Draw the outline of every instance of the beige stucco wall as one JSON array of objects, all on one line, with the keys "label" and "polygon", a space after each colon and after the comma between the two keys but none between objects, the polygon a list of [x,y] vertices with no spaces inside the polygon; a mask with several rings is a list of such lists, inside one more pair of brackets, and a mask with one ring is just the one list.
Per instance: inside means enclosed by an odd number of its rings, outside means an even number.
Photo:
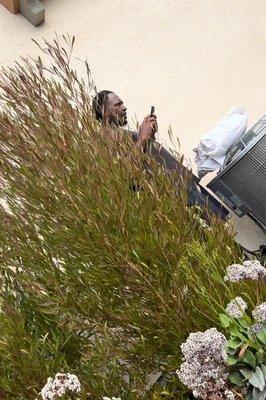
[{"label": "beige stucco wall", "polygon": [[[130,121],[136,116],[140,119],[149,112],[151,103],[156,106],[160,130],[160,139],[167,141],[167,127],[171,124],[175,136],[179,137],[183,153],[189,158],[193,157],[192,149],[196,146],[203,133],[207,130],[234,105],[245,105],[249,115],[249,125],[253,124],[261,115],[266,114],[266,87],[265,82],[266,60],[266,0],[59,0],[43,0],[46,10],[46,23],[36,28],[31,25],[20,15],[14,16],[0,5],[0,65],[10,65],[21,55],[37,53],[37,49],[30,39],[52,38],[55,31],[59,34],[68,32],[76,37],[76,46],[75,55],[81,58],[87,57],[96,83],[99,89],[110,89],[116,91],[125,101],[128,107]],[[266,243],[265,236],[251,223],[247,220],[236,220],[238,236],[242,243],[254,249],[260,243]]]}]

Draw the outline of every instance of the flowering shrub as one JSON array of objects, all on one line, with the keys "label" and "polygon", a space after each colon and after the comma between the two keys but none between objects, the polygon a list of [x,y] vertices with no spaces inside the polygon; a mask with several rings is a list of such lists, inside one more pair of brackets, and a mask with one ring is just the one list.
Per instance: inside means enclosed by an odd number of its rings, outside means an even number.
[{"label": "flowering shrub", "polygon": [[41,391],[41,395],[43,400],[54,400],[67,394],[73,395],[78,394],[81,390],[81,386],[79,380],[76,375],[67,373],[68,374],[57,373],[54,378],[48,378],[47,382]]},{"label": "flowering shrub", "polygon": [[[266,302],[259,304],[252,312],[252,317],[247,310],[247,304],[241,297],[237,297],[227,305],[226,310],[227,315],[221,314],[220,318],[222,325],[229,333],[229,340],[227,341],[226,350],[228,356],[226,361],[228,366],[229,372],[228,378],[231,383],[239,387],[246,396],[247,399],[262,400],[266,399]],[[257,261],[247,261],[240,265],[232,265],[227,268],[227,273],[224,279],[233,282],[239,282],[243,280],[249,280],[254,281],[258,285],[265,285],[266,269]]]},{"label": "flowering shrub", "polygon": [[229,303],[226,308],[226,310],[227,314],[233,318],[239,318],[243,317],[244,314],[247,307],[247,303],[240,297],[237,297]]},{"label": "flowering shrub", "polygon": [[227,379],[226,360],[227,356],[225,351],[226,337],[215,328],[211,328],[204,332],[191,333],[185,343],[180,346],[184,357],[180,368],[177,372],[179,378],[186,386],[192,390],[194,397],[202,399],[224,399],[233,400],[234,398],[233,393],[228,390]]},{"label": "flowering shrub", "polygon": [[[228,332],[228,339],[214,327],[204,332],[191,333],[186,342],[180,346],[184,357],[180,368],[177,372],[181,381],[192,390],[194,397],[202,399],[229,399],[266,400],[266,302],[257,305],[250,315],[247,302],[241,297],[237,296],[226,305],[226,314],[219,314],[222,327]],[[234,283],[245,281],[252,281],[257,288],[257,294],[260,288],[265,296],[265,285],[266,269],[257,261],[246,261],[242,264],[233,264],[227,268],[224,280]]]},{"label": "flowering shrub", "polygon": [[255,321],[258,322],[264,323],[266,320],[266,302],[263,303],[259,305],[252,311],[252,315]]},{"label": "flowering shrub", "polygon": [[263,280],[266,279],[266,268],[260,264],[261,263],[257,260],[253,261],[249,260],[248,261],[244,261],[243,264],[235,264],[231,265],[227,268],[227,272],[224,278],[225,281],[235,282],[239,282],[241,281],[250,279],[251,280],[255,280],[255,281],[259,279]]},{"label": "flowering shrub", "polygon": [[266,393],[266,319],[264,320],[265,324],[252,324],[252,320],[246,313],[240,316],[229,317],[225,315],[220,316],[222,324],[229,332],[229,339],[226,345],[227,359],[227,363],[229,371],[229,381],[233,384],[243,389],[243,393],[247,393],[247,398],[259,400],[265,399]]}]

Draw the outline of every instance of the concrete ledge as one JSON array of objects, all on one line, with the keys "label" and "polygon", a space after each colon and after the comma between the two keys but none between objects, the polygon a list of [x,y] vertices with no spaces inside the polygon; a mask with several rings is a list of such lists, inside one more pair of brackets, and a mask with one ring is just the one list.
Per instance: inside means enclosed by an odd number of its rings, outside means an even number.
[{"label": "concrete ledge", "polygon": [[19,13],[19,9],[20,5],[19,4],[19,0],[0,0],[0,4],[1,4],[7,8],[11,13],[15,14]]},{"label": "concrete ledge", "polygon": [[36,26],[40,24],[44,21],[45,17],[45,9],[43,5],[41,4],[39,0],[20,0],[20,11],[23,16],[27,19],[34,25]]}]

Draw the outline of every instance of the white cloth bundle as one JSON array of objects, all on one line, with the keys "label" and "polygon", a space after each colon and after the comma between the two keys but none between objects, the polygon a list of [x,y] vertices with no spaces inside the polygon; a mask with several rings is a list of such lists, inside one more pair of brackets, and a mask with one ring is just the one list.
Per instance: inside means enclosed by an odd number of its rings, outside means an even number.
[{"label": "white cloth bundle", "polygon": [[246,132],[248,117],[244,107],[234,107],[229,111],[227,115],[223,118],[208,132],[201,139],[198,146],[193,150],[196,154],[194,159],[197,164],[199,177],[202,178],[207,173],[222,167],[225,159],[225,156],[230,147]]}]

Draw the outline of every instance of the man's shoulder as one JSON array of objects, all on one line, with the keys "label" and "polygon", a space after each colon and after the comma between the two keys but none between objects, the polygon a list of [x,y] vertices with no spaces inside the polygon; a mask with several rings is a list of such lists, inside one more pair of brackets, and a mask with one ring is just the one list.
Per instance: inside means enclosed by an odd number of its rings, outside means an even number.
[{"label": "man's shoulder", "polygon": [[134,142],[136,142],[138,138],[138,133],[135,131],[129,128],[124,128],[124,132],[131,136]]}]

